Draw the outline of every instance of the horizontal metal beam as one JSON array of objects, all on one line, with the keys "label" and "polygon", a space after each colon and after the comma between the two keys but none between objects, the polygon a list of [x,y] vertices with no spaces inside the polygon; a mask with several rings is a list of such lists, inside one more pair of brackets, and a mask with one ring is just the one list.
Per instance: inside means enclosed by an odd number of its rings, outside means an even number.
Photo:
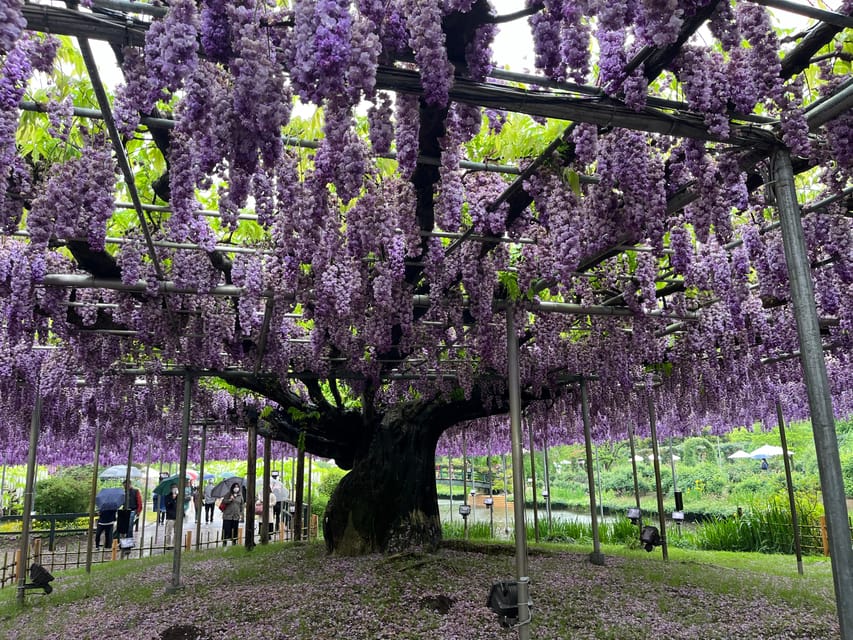
[{"label": "horizontal metal beam", "polygon": [[791,0],[750,0],[757,4],[816,19],[825,23],[845,28],[853,28],[853,18],[845,15],[790,1]]},{"label": "horizontal metal beam", "polygon": [[[600,126],[612,126],[681,137],[764,148],[774,145],[778,141],[772,133],[753,126],[732,125],[729,139],[724,140],[710,133],[701,115],[678,114],[673,115],[650,108],[639,113],[617,101],[603,98],[569,98],[563,94],[536,92],[456,77],[450,91],[450,99],[462,103],[557,119],[591,123]],[[128,25],[89,14],[41,5],[25,5],[24,13],[29,29],[104,40],[120,46],[144,44],[145,23]],[[414,71],[382,66],[377,69],[377,88],[419,95],[423,93],[420,75]]]}]

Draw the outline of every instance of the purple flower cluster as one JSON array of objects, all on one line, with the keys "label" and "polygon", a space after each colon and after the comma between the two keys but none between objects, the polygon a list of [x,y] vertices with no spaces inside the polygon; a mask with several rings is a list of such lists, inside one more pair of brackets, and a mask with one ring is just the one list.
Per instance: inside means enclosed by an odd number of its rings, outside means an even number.
[{"label": "purple flower cluster", "polygon": [[17,219],[14,193],[10,196],[7,191],[16,175],[20,181],[21,172],[20,161],[16,161],[17,152],[15,139],[19,115],[19,104],[24,94],[27,83],[33,71],[30,59],[31,39],[24,36],[9,52],[2,61],[0,70],[0,226],[9,227],[12,219]]},{"label": "purple flower cluster", "polygon": [[368,110],[367,114],[369,129],[369,136],[374,154],[385,154],[390,151],[392,142],[394,137],[393,112],[390,95],[386,92],[379,92],[374,103]]},{"label": "purple flower cluster", "polygon": [[690,107],[703,113],[705,122],[712,134],[722,139],[729,138],[729,125],[727,113],[727,101],[729,97],[729,83],[722,54],[703,48],[684,46],[674,62],[676,74],[680,81]]},{"label": "purple flower cluster", "polygon": [[224,63],[228,61],[232,55],[231,42],[231,33],[227,8],[229,4],[224,0],[205,0],[202,5],[200,16],[200,39],[206,57],[211,61]]},{"label": "purple flower cluster", "polygon": [[427,104],[435,106],[444,106],[448,104],[450,88],[453,82],[454,68],[448,59],[445,44],[445,35],[442,29],[442,12],[440,4],[436,2],[421,2],[417,0],[400,0],[400,9],[405,18],[409,36],[408,42],[414,54],[421,76],[421,82],[424,89],[424,98]]},{"label": "purple flower cluster", "polygon": [[51,168],[47,182],[33,201],[27,220],[27,226],[33,246],[43,248],[54,238],[71,239],[85,239],[93,250],[104,250],[107,223],[112,216],[115,181],[115,167],[110,146],[102,140],[89,147],[86,153],[62,163],[55,164]]},{"label": "purple flower cluster", "polygon": [[401,175],[405,178],[409,178],[415,170],[419,151],[419,132],[420,128],[419,105],[419,97],[408,94],[397,93],[395,114],[396,122],[396,147],[397,159]]},{"label": "purple flower cluster", "polygon": [[183,80],[193,72],[198,62],[198,16],[196,4],[193,0],[174,0],[170,5],[170,9],[164,19],[153,22],[146,34],[146,39],[144,51],[150,86],[149,102],[155,101],[163,96],[162,91],[167,95],[173,93],[182,87]]},{"label": "purple flower cluster", "polygon": [[0,0],[0,54],[8,53],[12,50],[16,42],[21,35],[26,26],[26,21],[23,17],[22,12],[23,3],[22,0]]}]

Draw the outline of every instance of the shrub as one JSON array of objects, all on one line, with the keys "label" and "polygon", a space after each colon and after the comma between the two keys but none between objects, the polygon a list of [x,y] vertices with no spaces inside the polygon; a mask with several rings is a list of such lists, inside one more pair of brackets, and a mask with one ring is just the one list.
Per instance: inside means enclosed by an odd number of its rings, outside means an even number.
[{"label": "shrub", "polygon": [[48,478],[37,483],[36,488],[34,507],[36,511],[41,514],[72,513],[88,512],[91,489],[91,483],[78,478],[61,475]]},{"label": "shrub", "polygon": [[845,493],[848,497],[853,496],[853,454],[849,454],[849,455],[842,457],[841,461],[843,480],[845,491]]}]

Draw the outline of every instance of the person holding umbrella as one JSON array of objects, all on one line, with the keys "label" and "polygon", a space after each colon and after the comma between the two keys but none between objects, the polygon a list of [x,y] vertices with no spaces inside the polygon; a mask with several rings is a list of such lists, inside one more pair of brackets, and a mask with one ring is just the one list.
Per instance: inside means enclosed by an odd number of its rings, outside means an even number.
[{"label": "person holding umbrella", "polygon": [[177,512],[178,504],[178,488],[176,484],[171,484],[170,491],[164,498],[165,512],[164,544],[166,549],[170,549],[174,548],[173,539]]},{"label": "person holding umbrella", "polygon": [[233,482],[229,493],[221,501],[224,506],[222,509],[223,531],[223,545],[227,546],[228,540],[232,540],[232,546],[236,544],[238,535],[238,529],[239,523],[243,516],[243,512],[244,500],[241,487],[239,482]]}]

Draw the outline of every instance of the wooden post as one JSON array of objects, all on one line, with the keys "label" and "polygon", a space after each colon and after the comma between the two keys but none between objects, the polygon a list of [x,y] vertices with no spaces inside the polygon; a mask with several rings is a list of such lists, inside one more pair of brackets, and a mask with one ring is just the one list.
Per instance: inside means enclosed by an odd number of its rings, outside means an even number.
[{"label": "wooden post", "polygon": [[820,528],[823,551],[824,556],[829,556],[830,552],[827,529],[826,520],[826,516],[820,516]]},{"label": "wooden post", "polygon": [[111,560],[114,561],[117,559],[118,547],[118,540],[117,538],[113,538],[111,550]]},{"label": "wooden post", "polygon": [[185,544],[184,546],[186,551],[190,551],[192,544],[192,530],[188,530],[185,535]]}]

